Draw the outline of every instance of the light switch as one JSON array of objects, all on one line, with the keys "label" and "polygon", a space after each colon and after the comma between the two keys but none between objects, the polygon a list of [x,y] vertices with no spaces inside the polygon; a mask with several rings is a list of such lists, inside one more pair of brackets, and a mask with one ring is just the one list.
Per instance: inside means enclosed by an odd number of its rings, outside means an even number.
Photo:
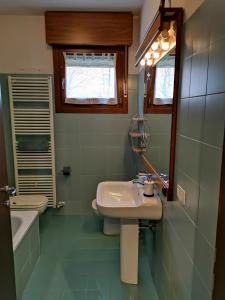
[{"label": "light switch", "polygon": [[186,193],[184,189],[179,185],[177,185],[177,197],[179,202],[184,206],[186,202]]}]

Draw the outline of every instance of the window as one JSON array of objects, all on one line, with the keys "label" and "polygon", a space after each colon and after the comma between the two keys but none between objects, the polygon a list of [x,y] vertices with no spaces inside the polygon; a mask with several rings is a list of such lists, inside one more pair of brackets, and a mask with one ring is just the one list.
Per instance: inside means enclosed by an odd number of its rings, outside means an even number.
[{"label": "window", "polygon": [[175,65],[175,56],[172,56],[168,55],[163,59],[159,62],[157,63],[155,73],[154,94],[153,104],[158,105],[162,105],[171,104],[173,103],[174,87]]},{"label": "window", "polygon": [[65,103],[90,104],[110,104],[112,105],[117,104],[116,79],[116,54],[105,53],[97,55],[93,53],[91,54],[82,54],[76,53],[64,52],[65,64],[65,74],[66,94]]},{"label": "window", "polygon": [[95,113],[99,112],[106,113],[127,113],[127,54],[126,47],[113,47],[109,48],[103,47],[99,48],[75,49],[56,47],[53,49],[54,55],[54,72],[55,80],[56,102],[56,112],[76,112]]}]

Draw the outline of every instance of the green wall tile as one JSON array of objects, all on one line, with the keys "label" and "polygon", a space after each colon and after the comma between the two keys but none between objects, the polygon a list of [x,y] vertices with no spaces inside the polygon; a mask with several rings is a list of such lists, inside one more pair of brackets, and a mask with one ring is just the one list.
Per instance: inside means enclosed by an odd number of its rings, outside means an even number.
[{"label": "green wall tile", "polygon": [[194,268],[193,277],[192,292],[191,296],[191,300],[199,300],[197,299],[211,300],[212,298],[212,294],[208,292],[207,288],[206,287],[202,281],[197,270],[195,269]]},{"label": "green wall tile", "polygon": [[[156,231],[153,241],[146,243],[147,253],[153,253],[149,260],[152,267],[152,273],[159,295],[160,300],[164,300],[166,293],[168,293],[167,299],[192,300],[205,299],[211,299],[211,292],[213,285],[213,271],[217,220],[220,182],[222,148],[224,137],[225,111],[224,90],[225,92],[223,63],[224,59],[224,39],[215,41],[215,27],[211,39],[216,43],[209,46],[210,31],[207,25],[211,7],[205,2],[184,25],[181,89],[181,99],[178,104],[177,142],[176,147],[175,174],[175,187],[174,200],[178,200],[176,196],[176,184],[181,185],[186,192],[186,203],[184,207],[177,202],[169,203],[164,202],[164,218],[160,230]],[[171,292],[168,286],[168,282],[163,273],[163,269],[160,270],[160,263],[167,270],[171,279]],[[207,24],[202,31],[202,23]],[[151,123],[154,131],[154,118]],[[163,285],[166,292],[160,291]],[[206,86],[208,91],[211,95],[206,95]],[[209,70],[208,67],[208,51],[209,53]],[[163,247],[167,250],[164,253]],[[193,47],[195,52],[193,57]]]},{"label": "green wall tile", "polygon": [[[191,177],[190,177],[178,170],[175,170],[175,187],[178,183],[186,192],[186,200],[184,208],[185,210],[193,221],[195,224],[197,221],[198,210],[199,202],[199,196],[200,190],[199,183],[193,181]],[[177,201],[177,197],[176,192],[174,196]]]},{"label": "green wall tile", "polygon": [[188,130],[188,120],[189,102],[189,98],[184,98],[186,99],[180,99],[178,102],[178,106],[177,127],[177,133],[183,135],[187,136]]},{"label": "green wall tile", "polygon": [[203,139],[206,143],[222,148],[223,144],[224,135],[225,115],[225,94],[223,93],[224,94],[208,95],[206,98],[205,121],[204,119],[204,132]]},{"label": "green wall tile", "polygon": [[190,96],[192,97],[204,95],[206,94],[207,82],[208,61],[208,48],[205,49],[201,51],[203,52],[195,53],[192,57],[192,62],[191,77],[190,92]]},{"label": "green wall tile", "polygon": [[190,98],[189,101],[188,121],[187,127],[188,129],[188,136],[193,139],[200,140],[202,139],[203,125],[204,116],[205,104],[205,98],[204,96],[202,97],[198,97]]},{"label": "green wall tile", "polygon": [[197,229],[195,239],[195,252],[194,261],[196,268],[200,275],[205,285],[209,292],[212,292],[213,286],[213,279],[212,275],[214,270],[215,254],[215,250],[207,241]]}]

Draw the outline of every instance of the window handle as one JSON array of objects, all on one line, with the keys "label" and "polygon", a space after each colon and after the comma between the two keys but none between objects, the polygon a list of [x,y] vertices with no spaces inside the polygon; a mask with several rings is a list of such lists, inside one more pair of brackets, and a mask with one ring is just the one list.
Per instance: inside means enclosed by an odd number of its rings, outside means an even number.
[{"label": "window handle", "polygon": [[62,81],[62,89],[65,90],[65,78],[63,78]]},{"label": "window handle", "polygon": [[145,81],[144,86],[144,98],[148,97],[147,96],[147,85]]},{"label": "window handle", "polygon": [[123,90],[124,94],[125,99],[127,96],[127,83],[128,82],[124,81],[123,88],[124,92]]}]

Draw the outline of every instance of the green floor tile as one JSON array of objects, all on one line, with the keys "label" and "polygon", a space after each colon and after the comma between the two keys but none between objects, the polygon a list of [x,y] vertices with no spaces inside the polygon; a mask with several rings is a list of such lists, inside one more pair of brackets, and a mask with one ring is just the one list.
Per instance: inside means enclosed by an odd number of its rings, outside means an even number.
[{"label": "green floor tile", "polygon": [[23,295],[23,300],[61,300],[62,298],[63,291],[61,290],[60,292],[59,290],[57,291],[45,289],[36,290],[29,290],[29,289],[25,291]]},{"label": "green floor tile", "polygon": [[123,284],[120,280],[120,261],[119,236],[114,236],[110,237],[106,236],[102,233],[102,223],[94,216],[63,216],[55,215],[51,211],[41,216],[40,224],[41,244],[41,256],[30,278],[23,295],[23,300],[69,300],[73,299],[78,300],[158,300],[152,280],[147,258],[144,253],[143,248],[140,246],[139,285],[135,286]]},{"label": "green floor tile", "polygon": [[60,300],[86,300],[86,291],[72,290],[65,290]]},{"label": "green floor tile", "polygon": [[89,290],[91,291],[87,291],[86,294],[86,299],[84,300],[105,300],[109,299],[108,296],[108,294],[104,294],[104,293],[98,290]]}]

